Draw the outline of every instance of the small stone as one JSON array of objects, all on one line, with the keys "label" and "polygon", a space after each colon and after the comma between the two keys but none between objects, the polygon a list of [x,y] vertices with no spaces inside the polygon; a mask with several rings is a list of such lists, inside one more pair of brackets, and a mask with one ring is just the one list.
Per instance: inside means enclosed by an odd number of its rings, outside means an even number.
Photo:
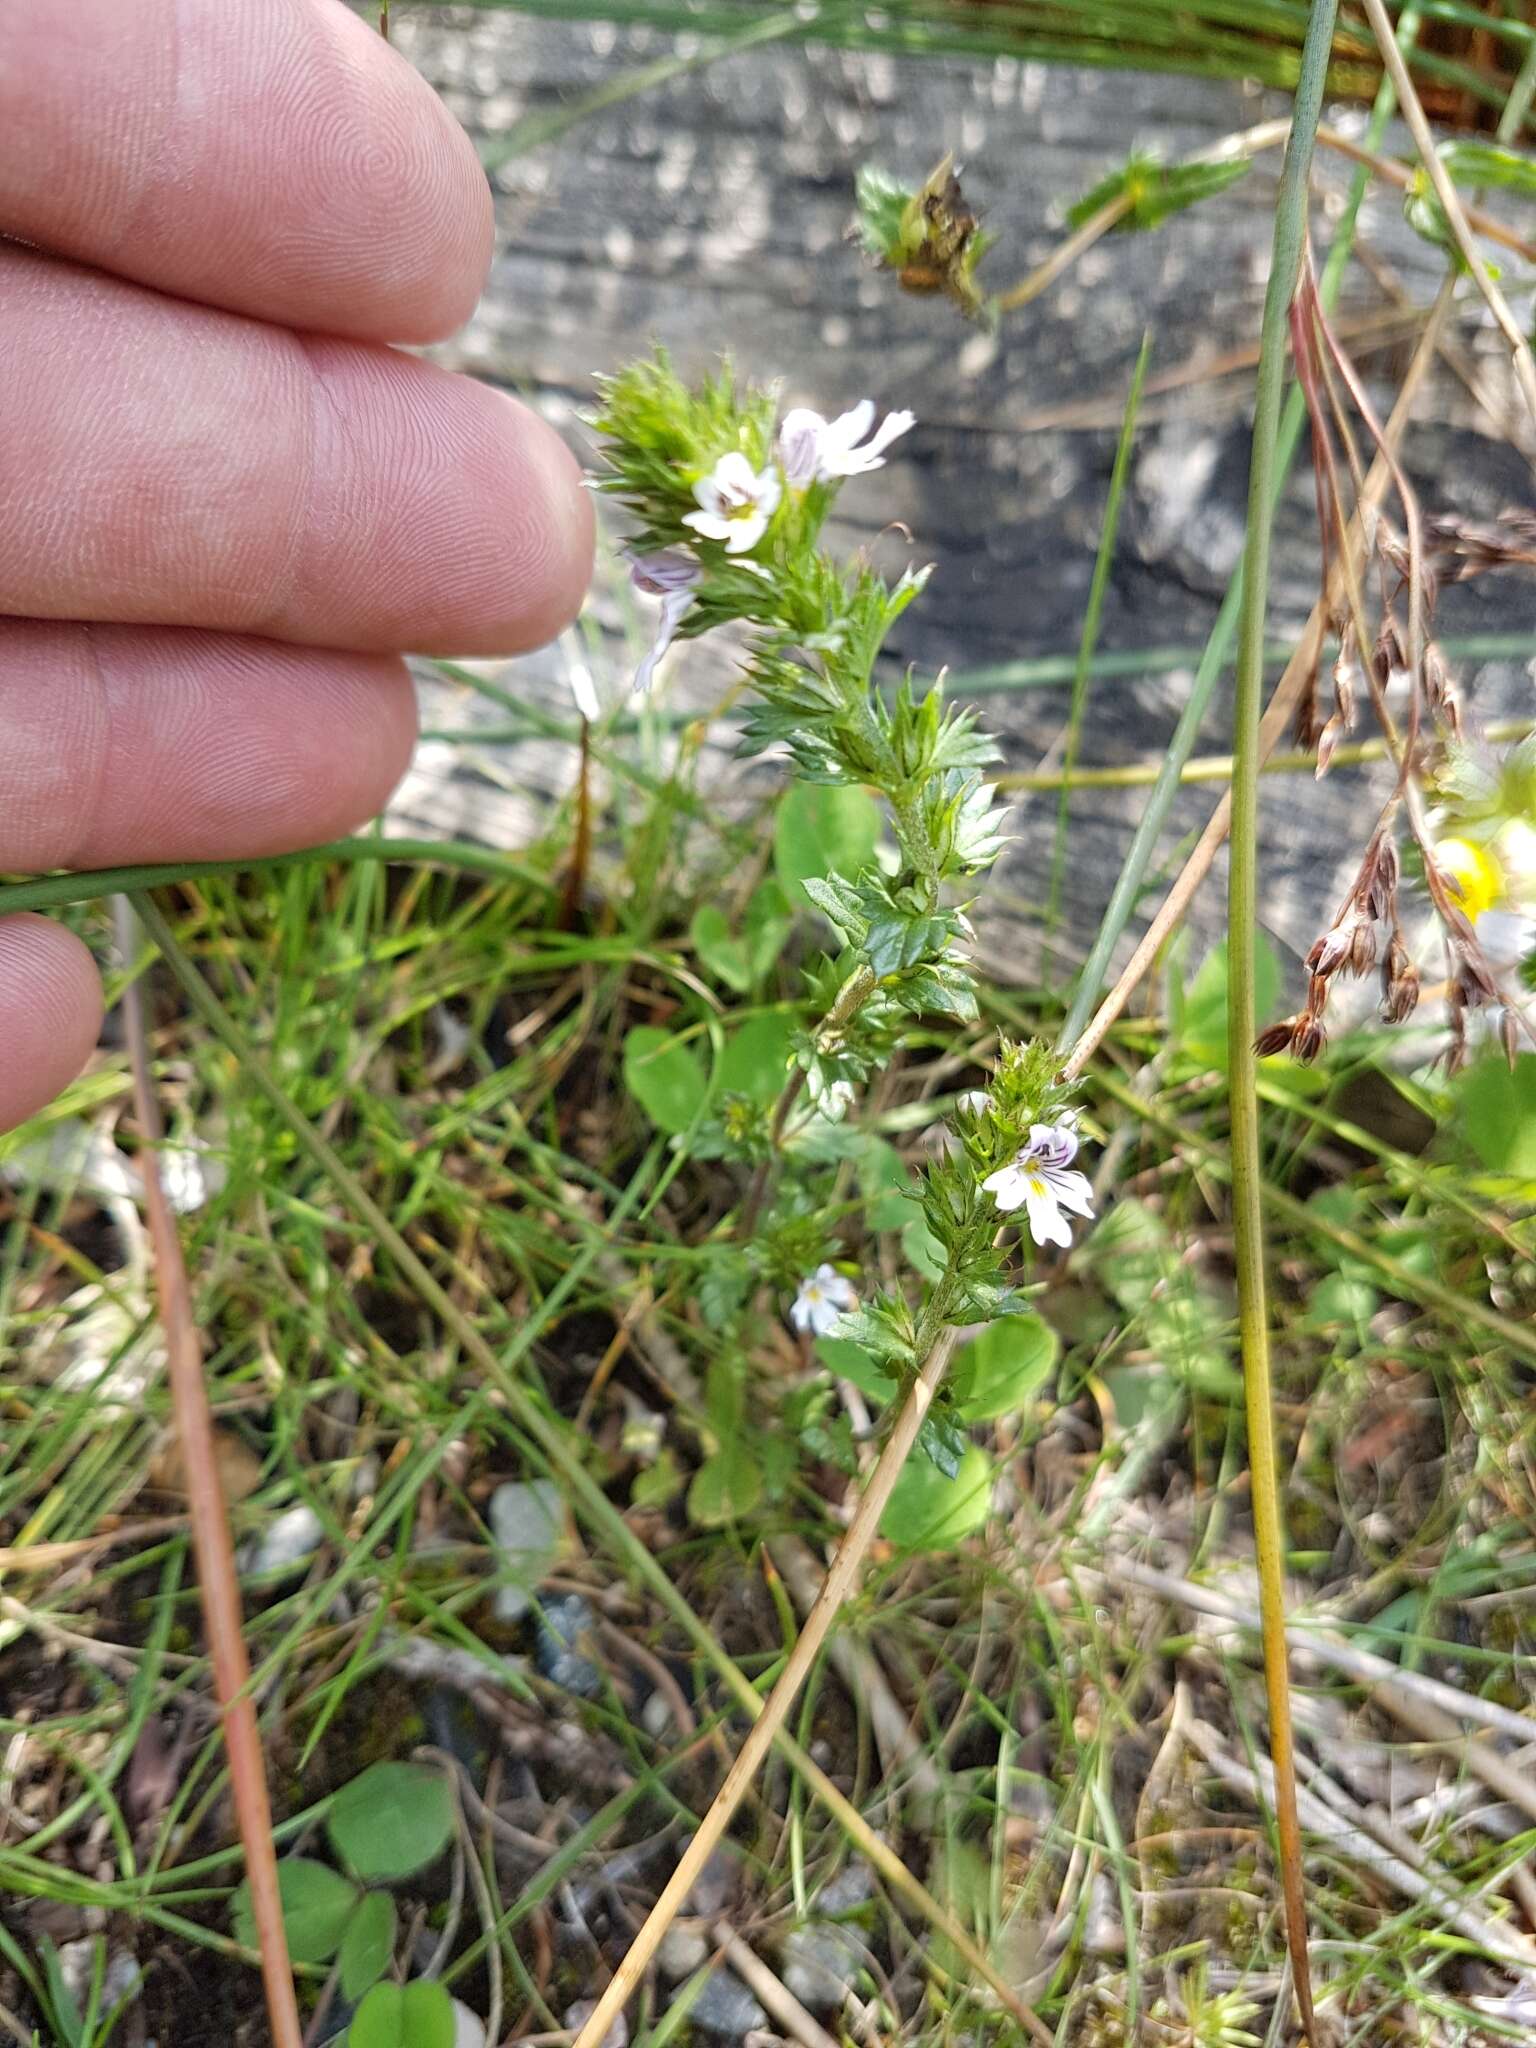
[{"label": "small stone", "polygon": [[674,1922],[657,1948],[657,1963],[661,1974],[668,1982],[676,1982],[690,1976],[706,1962],[710,1953],[710,1945],[704,1933],[696,1927],[683,1922]]},{"label": "small stone", "polygon": [[307,1505],[301,1504],[276,1517],[263,1532],[244,1547],[242,1569],[250,1577],[295,1568],[319,1547],[324,1535],[324,1526],[315,1511]]},{"label": "small stone", "polygon": [[[569,2007],[563,2015],[563,2025],[574,2033],[578,2033],[596,2010],[597,2000],[581,2000]],[[627,2020],[621,2011],[603,2038],[600,2048],[627,2048],[629,2033]]]},{"label": "small stone", "polygon": [[725,1911],[731,1900],[738,1881],[738,1855],[732,1848],[723,1844],[709,1856],[689,1892],[687,1911],[706,1919],[713,1919]]},{"label": "small stone", "polygon": [[665,1694],[658,1690],[651,1693],[641,1709],[640,1722],[645,1732],[657,1740],[663,1739],[673,1727],[673,1714],[671,1706]]},{"label": "small stone", "polygon": [[768,2027],[768,2017],[755,1997],[739,1979],[727,1969],[721,1968],[714,1971],[704,1984],[691,2009],[689,2017],[695,2028],[725,2040],[740,2040],[749,2033]]},{"label": "small stone", "polygon": [[485,2024],[473,2011],[460,2000],[452,2001],[455,2026],[453,2048],[486,2048],[487,2036]]},{"label": "small stone", "polygon": [[[61,1979],[81,2009],[87,2004],[98,1959],[100,1937],[92,1935],[62,1944],[55,1952]],[[126,2001],[137,1998],[143,1986],[143,1974],[137,1961],[126,1949],[117,1948],[109,1951],[102,1981],[99,2010],[104,2017]]]},{"label": "small stone", "polygon": [[560,1553],[563,1525],[563,1503],[558,1487],[550,1479],[527,1482],[508,1482],[497,1487],[491,1497],[487,1511],[500,1574],[512,1581],[498,1587],[494,1609],[497,1619],[507,1624],[518,1621],[532,1605],[531,1594]]},{"label": "small stone", "polygon": [[876,1888],[875,1874],[870,1864],[861,1857],[852,1857],[822,1888],[817,1896],[816,1903],[820,1913],[828,1918],[847,1914],[866,1904],[875,1896]]},{"label": "small stone", "polygon": [[785,1986],[803,2005],[816,2012],[841,2007],[849,1990],[855,1987],[865,1964],[861,1945],[851,1931],[834,1923],[810,1923],[793,1929],[785,1940],[781,1958],[781,1974]]},{"label": "small stone", "polygon": [[576,1647],[593,1629],[594,1617],[588,1603],[580,1594],[552,1598],[543,1602],[535,1649],[535,1661],[540,1674],[552,1683],[581,1698],[596,1698],[605,1689],[601,1668]]}]

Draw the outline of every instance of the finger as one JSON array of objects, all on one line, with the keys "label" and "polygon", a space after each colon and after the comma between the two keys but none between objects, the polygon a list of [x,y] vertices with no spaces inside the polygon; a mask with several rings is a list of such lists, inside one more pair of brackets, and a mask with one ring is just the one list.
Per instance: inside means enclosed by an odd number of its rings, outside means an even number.
[{"label": "finger", "polygon": [[98,1038],[102,1016],[102,995],[97,973],[87,948],[72,933],[41,918],[26,916],[0,921],[0,1131],[7,1130],[45,1105],[82,1070]]},{"label": "finger", "polygon": [[470,654],[512,653],[550,639],[577,610],[591,565],[592,511],[574,462],[555,433],[515,401],[412,356],[368,345],[294,336],[15,248],[0,248],[0,590],[0,611],[18,615],[203,626],[329,646]]},{"label": "finger", "polygon": [[9,0],[0,50],[0,231],[181,295],[289,325],[372,339],[418,342],[445,337],[467,318],[483,285],[494,235],[490,192],[470,143],[422,79],[339,0],[51,0]]},{"label": "finger", "polygon": [[256,857],[333,839],[380,811],[408,762],[416,731],[414,694],[405,666],[393,657],[325,653],[258,640],[166,629],[110,628],[6,619],[0,632],[0,870],[77,869],[134,862]]}]

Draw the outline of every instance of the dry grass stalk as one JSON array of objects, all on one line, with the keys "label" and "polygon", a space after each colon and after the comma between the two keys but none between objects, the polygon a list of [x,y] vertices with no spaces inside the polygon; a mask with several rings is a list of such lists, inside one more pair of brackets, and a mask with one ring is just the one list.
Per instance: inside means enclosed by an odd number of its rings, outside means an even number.
[{"label": "dry grass stalk", "polygon": [[[167,1373],[182,1458],[203,1617],[229,1765],[232,1793],[245,1859],[274,2048],[303,2048],[280,1896],[260,1730],[250,1685],[238,1580],[188,1279],[175,1219],[161,1184],[156,1151],[165,1136],[152,1083],[141,985],[132,979],[123,993],[122,1011],[133,1076],[135,1114],[145,1144],[139,1159],[167,1360]],[[131,961],[137,944],[134,919],[126,899],[119,899],[118,938],[124,962]]]}]

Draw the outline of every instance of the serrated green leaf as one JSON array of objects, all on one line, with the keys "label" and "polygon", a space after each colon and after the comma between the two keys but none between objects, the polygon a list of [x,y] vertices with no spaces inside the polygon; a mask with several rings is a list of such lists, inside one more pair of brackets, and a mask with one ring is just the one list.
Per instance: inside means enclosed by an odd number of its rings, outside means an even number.
[{"label": "serrated green leaf", "polygon": [[1143,153],[1133,153],[1124,165],[1100,181],[1067,212],[1068,225],[1077,228],[1122,194],[1129,205],[1117,227],[1130,231],[1152,231],[1176,213],[1224,191],[1246,176],[1251,168],[1251,159],[1239,158],[1221,162],[1166,165]]},{"label": "serrated green leaf", "polygon": [[[333,1957],[360,1897],[357,1887],[333,1868],[314,1859],[288,1857],[278,1861],[277,1872],[280,1898],[291,1957],[296,1962],[317,1964]],[[231,1900],[232,1927],[237,1940],[248,1949],[260,1947],[251,1908],[249,1882],[242,1880]]]},{"label": "serrated green leaf", "polygon": [[624,1039],[623,1064],[625,1086],[659,1130],[675,1135],[690,1129],[708,1096],[708,1081],[702,1064],[690,1046],[679,1041],[674,1033],[652,1026],[636,1026],[629,1031]]},{"label": "serrated green leaf", "polygon": [[401,1762],[380,1762],[369,1767],[339,1791],[328,1814],[328,1832],[339,1857],[364,1883],[398,1880],[426,1868],[444,1851],[455,1829],[455,1810],[452,1790],[442,1772],[423,1765]]},{"label": "serrated green leaf", "polygon": [[859,168],[856,179],[856,204],[862,242],[867,252],[897,266],[904,260],[903,217],[914,195],[911,189],[874,165],[865,165]]},{"label": "serrated green leaf", "polygon": [[925,1417],[919,1432],[916,1447],[917,1454],[926,1456],[946,1479],[953,1480],[958,1476],[969,1442],[963,1425],[953,1413],[935,1408]]},{"label": "serrated green leaf", "polygon": [[347,2001],[356,2003],[367,1989],[381,1977],[390,1964],[396,1935],[397,1915],[394,1899],[384,1891],[365,1892],[348,1922],[340,1944],[338,1963],[340,1988]]},{"label": "serrated green leaf", "polygon": [[857,890],[837,876],[808,876],[802,881],[804,892],[814,906],[835,925],[849,943],[862,944],[868,927]]},{"label": "serrated green leaf", "polygon": [[956,1408],[968,1423],[976,1423],[1019,1412],[1047,1381],[1057,1364],[1061,1348],[1055,1332],[1038,1315],[1002,1316],[959,1350],[951,1380]]}]

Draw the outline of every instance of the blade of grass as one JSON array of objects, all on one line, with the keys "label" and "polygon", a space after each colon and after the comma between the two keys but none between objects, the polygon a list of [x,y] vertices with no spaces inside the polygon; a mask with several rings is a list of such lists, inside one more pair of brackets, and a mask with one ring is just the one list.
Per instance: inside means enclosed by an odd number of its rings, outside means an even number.
[{"label": "blade of grass", "polygon": [[1289,312],[1298,281],[1308,222],[1309,178],[1315,128],[1320,117],[1337,0],[1314,0],[1276,208],[1274,240],[1261,331],[1234,703],[1234,765],[1228,911],[1228,1053],[1231,1094],[1232,1196],[1240,1337],[1276,1808],[1288,1946],[1303,2029],[1312,2048],[1319,2044],[1311,1986],[1285,1627],[1284,1551],[1273,1415],[1261,1188],[1263,1180],[1256,1087],[1257,824],[1265,614]]},{"label": "blade of grass", "polygon": [[[156,1151],[165,1136],[152,1083],[141,979],[129,979],[120,1006],[133,1074],[136,1119],[145,1142],[138,1161],[152,1243],[168,1380],[182,1457],[199,1591],[229,1765],[231,1787],[243,1848],[274,2048],[302,2048],[302,2036],[284,1926],[259,1725],[250,1687],[238,1578],[189,1283],[175,1220],[161,1182]],[[125,898],[117,901],[120,955],[130,961],[136,952],[134,918]]]},{"label": "blade of grass", "polygon": [[[136,905],[144,928],[180,984],[192,1008],[234,1056],[245,1078],[262,1094],[357,1219],[371,1229],[379,1245],[495,1389],[509,1415],[570,1487],[574,1505],[622,1563],[642,1581],[716,1670],[744,1712],[755,1721],[765,1708],[761,1695],[697,1615],[592,1476],[570,1443],[498,1356],[334,1150],[292,1102],[182,948],[163,913],[146,897]],[[780,1726],[773,1734],[777,1747],[880,1875],[930,1922],[1037,2041],[1051,2037],[958,1920],[939,1903],[792,1736]]]},{"label": "blade of grass", "polygon": [[1049,942],[1058,924],[1065,863],[1071,794],[1087,700],[1089,673],[1098,637],[1143,388],[1150,359],[1152,340],[1150,329],[1144,335],[1133,374],[1112,469],[1102,528],[1080,639],[1070,701],[1046,915],[1046,971],[1050,960]]}]

